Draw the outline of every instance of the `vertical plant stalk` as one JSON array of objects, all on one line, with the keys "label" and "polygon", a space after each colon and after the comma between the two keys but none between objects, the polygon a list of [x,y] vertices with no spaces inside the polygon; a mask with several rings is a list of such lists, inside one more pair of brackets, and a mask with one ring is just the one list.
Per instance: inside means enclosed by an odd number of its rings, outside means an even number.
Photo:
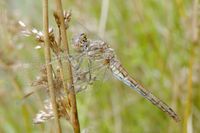
[{"label": "vertical plant stalk", "polygon": [[192,77],[193,73],[192,75],[193,70],[194,54],[194,46],[192,46],[190,53],[191,51],[191,55],[190,55],[191,57],[189,61],[189,69],[188,84],[187,97],[185,107],[184,117],[183,126],[183,133],[187,133],[188,131],[188,125],[189,119],[192,114],[192,96],[193,88]]},{"label": "vertical plant stalk", "polygon": [[197,43],[198,39],[198,34],[199,30],[198,25],[198,12],[199,14],[198,10],[199,4],[199,0],[193,0],[193,4],[192,17],[192,36],[191,40],[192,38],[192,43],[195,43],[193,44]]},{"label": "vertical plant stalk", "polygon": [[[68,90],[66,84],[66,80],[64,78],[64,72],[62,63],[61,58],[58,58],[59,72],[60,70],[60,77],[62,81],[64,90],[65,93],[68,94]],[[58,39],[59,37],[58,42],[58,46],[61,46],[61,29],[59,25],[58,29],[59,27],[59,36]]]},{"label": "vertical plant stalk", "polygon": [[44,35],[45,51],[45,59],[47,72],[48,82],[48,87],[50,92],[50,96],[53,110],[55,119],[56,132],[59,133],[61,133],[61,128],[59,120],[58,112],[57,110],[56,97],[54,92],[54,88],[52,76],[52,68],[50,64],[51,60],[50,51],[50,46],[49,48],[50,43],[49,36],[49,29],[48,25],[49,27],[48,16],[48,0],[43,0],[43,29]]},{"label": "vertical plant stalk", "polygon": [[193,90],[192,86],[193,86],[192,80],[193,64],[195,56],[194,49],[195,51],[195,46],[197,45],[198,41],[198,20],[197,22],[198,16],[198,10],[199,0],[193,0],[192,18],[192,28],[191,43],[191,47],[190,56],[191,56],[189,64],[189,70],[188,87],[188,93],[186,102],[185,107],[184,117],[183,126],[183,132],[186,133],[187,133],[189,129],[188,130],[189,125],[187,124],[190,124],[190,118],[192,115],[192,102],[193,104],[192,98],[192,94]]},{"label": "vertical plant stalk", "polygon": [[184,8],[183,0],[176,0],[175,3],[176,1],[176,5],[180,16],[181,16],[185,15]]},{"label": "vertical plant stalk", "polygon": [[[74,131],[74,133],[80,133],[80,127],[78,117],[76,101],[76,96],[73,84],[73,80],[72,69],[71,64],[68,62],[66,62],[68,72],[67,75],[67,86],[69,91],[68,96],[70,108],[70,120],[72,124]],[[63,12],[61,0],[55,0],[56,6],[56,12],[59,18],[60,24],[61,33],[61,37],[64,49],[65,49],[66,55],[69,55],[69,49],[68,44],[67,35],[65,27],[64,20]]]},{"label": "vertical plant stalk", "polygon": [[109,6],[109,0],[104,0],[102,1],[101,10],[101,15],[99,25],[99,31],[98,32],[99,36],[103,38],[104,36],[104,34],[106,26],[107,19]]}]

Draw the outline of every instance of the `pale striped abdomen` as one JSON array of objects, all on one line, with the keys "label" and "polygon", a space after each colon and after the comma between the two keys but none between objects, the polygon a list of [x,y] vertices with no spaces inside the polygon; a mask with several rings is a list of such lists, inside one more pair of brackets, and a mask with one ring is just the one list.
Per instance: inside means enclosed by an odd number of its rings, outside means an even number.
[{"label": "pale striped abdomen", "polygon": [[155,96],[149,91],[144,88],[144,87],[131,77],[128,73],[123,67],[119,61],[117,59],[113,58],[110,62],[109,67],[112,72],[113,75],[118,79],[133,89],[140,94],[146,99],[150,101],[150,102],[156,106],[164,112],[165,112],[177,122],[180,120],[177,114],[165,103]]}]

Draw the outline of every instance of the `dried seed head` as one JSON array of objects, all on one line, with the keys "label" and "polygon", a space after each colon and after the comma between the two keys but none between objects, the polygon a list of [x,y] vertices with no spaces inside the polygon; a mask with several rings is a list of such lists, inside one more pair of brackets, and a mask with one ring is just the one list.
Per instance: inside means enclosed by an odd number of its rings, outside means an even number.
[{"label": "dried seed head", "polygon": [[[45,100],[44,105],[44,109],[39,112],[33,120],[34,124],[38,124],[46,122],[47,120],[54,119],[54,115],[52,105],[50,101],[51,100]],[[58,114],[59,118],[62,117],[63,117],[68,120],[70,119],[68,112],[69,108],[68,103],[63,96],[59,96],[61,97],[57,97],[56,101],[58,108]]]},{"label": "dried seed head", "polygon": [[64,18],[65,28],[67,29],[69,27],[69,23],[71,19],[72,14],[71,11],[71,10],[67,11],[64,11]]},{"label": "dried seed head", "polygon": [[25,28],[26,26],[22,21],[18,21],[18,22],[20,26]]},{"label": "dried seed head", "polygon": [[[71,11],[71,10],[67,11],[64,11],[63,14],[64,18],[65,28],[66,30],[69,26],[69,23],[71,19],[72,14]],[[60,24],[61,25],[59,16],[55,10],[53,14],[55,19],[55,20],[57,24],[58,28],[60,28]]]},{"label": "dried seed head", "polygon": [[39,45],[35,46],[35,49],[40,49],[41,47],[42,46]]}]

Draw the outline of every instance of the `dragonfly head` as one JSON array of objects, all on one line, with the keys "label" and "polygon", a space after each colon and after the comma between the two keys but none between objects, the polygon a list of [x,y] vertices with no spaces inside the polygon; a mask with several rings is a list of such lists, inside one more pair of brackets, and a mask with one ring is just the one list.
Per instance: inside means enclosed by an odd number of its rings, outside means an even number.
[{"label": "dragonfly head", "polygon": [[88,46],[89,45],[87,37],[88,36],[84,33],[82,33],[78,35],[73,38],[72,43],[74,49],[79,52],[83,52]]}]

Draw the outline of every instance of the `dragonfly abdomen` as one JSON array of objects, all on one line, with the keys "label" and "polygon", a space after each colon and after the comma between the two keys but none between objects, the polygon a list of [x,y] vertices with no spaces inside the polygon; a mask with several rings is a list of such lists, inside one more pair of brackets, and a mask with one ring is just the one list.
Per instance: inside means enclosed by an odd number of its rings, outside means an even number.
[{"label": "dragonfly abdomen", "polygon": [[146,99],[152,103],[152,104],[156,106],[164,112],[165,112],[176,121],[179,121],[179,118],[177,114],[165,103],[155,96],[149,91],[147,90],[140,84],[130,76],[128,72],[124,69],[120,62],[116,59],[112,59],[110,62],[110,66],[109,67],[112,72],[112,73],[117,79],[121,81],[140,94]]}]

